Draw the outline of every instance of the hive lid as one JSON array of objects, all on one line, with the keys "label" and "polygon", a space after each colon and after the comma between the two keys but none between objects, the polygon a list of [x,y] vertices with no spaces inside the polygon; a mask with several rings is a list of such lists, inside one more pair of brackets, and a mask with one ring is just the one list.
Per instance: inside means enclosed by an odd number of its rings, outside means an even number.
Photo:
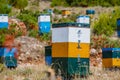
[{"label": "hive lid", "polygon": [[88,24],[84,24],[72,22],[69,22],[65,23],[54,23],[52,24],[52,28],[67,27],[77,27],[86,28],[90,28],[90,25]]}]

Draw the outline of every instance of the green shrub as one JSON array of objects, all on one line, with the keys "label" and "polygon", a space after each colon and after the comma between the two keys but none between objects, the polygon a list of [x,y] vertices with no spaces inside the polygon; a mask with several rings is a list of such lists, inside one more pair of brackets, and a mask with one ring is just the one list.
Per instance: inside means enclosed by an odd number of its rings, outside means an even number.
[{"label": "green shrub", "polygon": [[11,11],[12,7],[4,0],[0,0],[0,14],[9,14]]},{"label": "green shrub", "polygon": [[5,40],[5,36],[6,35],[2,34],[0,36],[0,46],[2,46]]},{"label": "green shrub", "polygon": [[36,30],[30,30],[29,32],[29,36],[32,37],[36,38],[38,35],[38,31]]},{"label": "green shrub", "polygon": [[53,11],[53,13],[58,14],[62,14],[62,11],[58,9],[55,8]]},{"label": "green shrub", "polygon": [[28,30],[33,29],[34,26],[36,26],[38,21],[37,22],[38,16],[38,12],[32,13],[34,12],[28,11],[22,11],[24,12],[20,14],[16,17],[18,18],[26,24]]},{"label": "green shrub", "polygon": [[40,36],[42,41],[49,41],[50,40],[51,32],[49,33],[44,33],[42,34],[44,35]]},{"label": "green shrub", "polygon": [[2,72],[4,68],[4,65],[0,63],[0,72]]}]

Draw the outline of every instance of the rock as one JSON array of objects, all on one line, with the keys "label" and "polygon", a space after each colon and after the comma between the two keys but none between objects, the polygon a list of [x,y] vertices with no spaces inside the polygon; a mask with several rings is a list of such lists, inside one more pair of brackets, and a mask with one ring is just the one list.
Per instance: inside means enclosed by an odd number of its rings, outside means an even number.
[{"label": "rock", "polygon": [[41,63],[41,59],[44,59],[43,54],[44,56],[44,47],[48,44],[39,41],[39,40],[36,39],[31,37],[26,36],[22,36],[17,38],[14,40],[15,41],[13,42],[17,44],[18,42],[21,46],[20,47],[20,54],[19,52],[20,55],[18,59],[18,63],[20,60],[20,63],[23,63],[26,62],[24,63],[29,62],[33,62],[40,61]]}]

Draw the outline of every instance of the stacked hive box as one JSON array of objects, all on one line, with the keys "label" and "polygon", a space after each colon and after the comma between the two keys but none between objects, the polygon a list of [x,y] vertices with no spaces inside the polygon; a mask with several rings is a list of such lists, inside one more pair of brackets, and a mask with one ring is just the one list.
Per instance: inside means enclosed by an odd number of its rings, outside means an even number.
[{"label": "stacked hive box", "polygon": [[41,33],[46,33],[50,32],[50,28],[51,24],[50,19],[50,15],[46,14],[43,14],[39,16],[38,19],[39,31]]},{"label": "stacked hive box", "polygon": [[8,15],[6,14],[0,14],[0,28],[8,28]]},{"label": "stacked hive box", "polygon": [[103,48],[102,51],[103,58],[102,63],[103,63],[103,67],[107,68],[116,67],[120,67],[120,48]]},{"label": "stacked hive box", "polygon": [[[53,66],[56,70],[59,69],[61,70],[63,75],[67,77],[68,77],[77,73],[77,72],[81,71],[83,71],[79,73],[81,73],[81,75],[88,73],[89,69],[89,59],[90,43],[90,28],[88,27],[84,27],[78,26],[81,24],[75,23],[60,23],[62,24],[58,23],[60,24],[53,24],[52,27],[52,59],[54,66]],[[79,70],[79,67],[83,65],[85,65],[88,67],[84,70]]]}]

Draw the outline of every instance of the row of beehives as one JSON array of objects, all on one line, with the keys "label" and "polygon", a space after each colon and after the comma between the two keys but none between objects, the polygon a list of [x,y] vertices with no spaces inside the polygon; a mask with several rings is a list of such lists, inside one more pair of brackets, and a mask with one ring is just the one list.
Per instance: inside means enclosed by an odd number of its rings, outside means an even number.
[{"label": "row of beehives", "polygon": [[[91,14],[89,15],[95,14],[95,10],[91,9],[87,9],[86,11],[86,15],[88,15]],[[62,10],[62,15],[64,16],[72,14],[70,10]],[[51,9],[45,9],[46,12],[50,14],[53,14],[53,10]]]},{"label": "row of beehives", "polygon": [[[86,27],[77,25],[77,23],[59,23],[57,24],[53,24],[52,27],[52,46],[47,46],[45,52],[47,64],[51,65],[50,64],[52,63],[53,68],[56,70],[60,69],[62,71],[63,75],[67,75],[67,77],[76,74],[85,75],[85,76],[89,74],[89,66],[90,48],[90,27]],[[120,53],[120,49],[116,48],[106,48],[104,49],[103,50],[103,66],[107,68],[107,67],[120,66],[120,61],[119,57]],[[115,55],[115,57],[112,56]],[[116,53],[117,50],[117,55]]]}]

